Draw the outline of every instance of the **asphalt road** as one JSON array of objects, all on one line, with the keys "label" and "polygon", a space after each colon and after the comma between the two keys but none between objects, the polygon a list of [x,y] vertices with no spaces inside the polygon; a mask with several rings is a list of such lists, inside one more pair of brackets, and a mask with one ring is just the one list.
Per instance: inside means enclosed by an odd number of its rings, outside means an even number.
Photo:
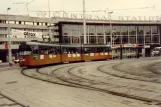
[{"label": "asphalt road", "polygon": [[32,107],[161,107],[161,71],[160,67],[161,57],[155,57],[153,58],[145,58],[125,60],[119,60],[97,61],[91,62],[77,63],[58,65],[50,66],[42,68],[36,69],[26,69],[21,72],[21,68],[14,68],[11,70],[0,71],[0,93],[1,93],[13,99],[21,104]]}]

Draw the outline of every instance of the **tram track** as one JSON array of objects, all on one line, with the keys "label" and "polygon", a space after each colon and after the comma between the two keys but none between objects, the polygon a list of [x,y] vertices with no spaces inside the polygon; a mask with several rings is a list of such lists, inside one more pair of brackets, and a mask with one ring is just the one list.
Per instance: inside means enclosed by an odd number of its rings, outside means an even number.
[{"label": "tram track", "polygon": [[[60,81],[59,82],[57,81],[53,82],[55,81],[48,80],[50,79],[45,80],[41,78],[37,78],[36,76],[36,78],[32,76],[27,76],[29,77],[37,79],[43,81],[52,83],[62,85],[78,88],[88,89],[89,90],[98,91],[106,93],[113,95],[119,96],[127,98],[134,99],[140,101],[142,101],[148,104],[150,104],[154,102],[157,102],[156,105],[160,105],[161,103],[161,101],[160,100],[156,100],[138,96],[125,94],[126,93],[122,93],[110,90],[108,88],[104,89],[98,88],[99,87],[94,87],[94,85],[101,84],[104,85],[110,85],[112,84],[102,82],[98,82],[97,80],[97,84],[96,83],[96,82],[90,79],[79,77],[81,76],[74,75],[72,70],[75,69],[76,69],[82,66],[86,66],[85,65],[81,65],[73,66],[70,65],[68,66],[59,67],[53,70],[52,71],[50,75],[52,74],[56,78]],[[36,72],[42,75],[44,75],[48,76],[50,74],[46,74],[38,71],[42,68],[38,68],[37,70],[36,68]],[[69,76],[71,76],[70,78],[64,77],[61,75],[58,74],[60,73],[65,74],[66,77],[68,73]],[[99,69],[100,67],[99,65],[97,68],[98,71],[103,72]],[[110,75],[116,77],[118,76],[112,75]],[[128,79],[126,78],[125,78],[123,79]],[[84,83],[84,84],[81,83],[85,82]],[[61,70],[62,68],[62,72]],[[80,72],[79,70],[78,72]],[[131,79],[130,77],[129,79]],[[133,88],[132,86],[131,88]]]},{"label": "tram track", "polygon": [[[108,88],[104,89],[99,88],[90,86],[89,84],[88,87],[91,87],[101,91],[104,92],[114,95],[120,95],[118,96],[129,98],[138,100],[143,101],[150,102],[154,102],[155,101],[160,102],[160,100],[154,100],[140,97],[134,95],[130,95],[122,93],[116,92],[117,91],[108,90]],[[86,80],[89,82],[90,81],[92,81],[91,85],[93,85],[93,80],[88,79],[79,77],[77,75],[77,77],[81,79]],[[111,84],[103,82],[98,82],[104,85],[111,85]],[[72,75],[74,75],[70,72],[73,68],[74,70],[74,67],[70,69],[67,71],[67,72]],[[86,85],[84,85],[77,83],[76,84],[84,86],[88,86]],[[64,79],[64,81],[69,80],[70,80],[69,77],[68,79]],[[69,83],[74,83],[75,85],[75,82],[71,82]],[[94,85],[96,84],[95,82]],[[75,74],[74,76],[76,76]],[[60,79],[62,79],[61,77]]]},{"label": "tram track", "polygon": [[[1,90],[0,93],[0,107],[4,107],[2,106],[9,107],[7,106],[14,107],[30,107],[27,105],[22,104],[15,100],[4,94],[2,94]],[[5,101],[5,102],[4,103],[4,101]]]},{"label": "tram track", "polygon": [[[56,80],[51,80],[50,78],[48,79],[44,79],[40,77],[40,75],[43,76],[44,75],[48,77],[49,77],[49,75],[44,73],[38,72],[40,71],[38,70],[42,68],[36,68],[35,71],[35,73],[36,71],[38,75],[34,74],[35,75],[29,75],[25,73],[28,68],[26,69],[24,69],[20,72],[25,76],[26,76],[30,78],[36,79],[41,81],[50,83],[55,84],[67,86],[77,88],[82,88],[80,85],[72,84],[69,82],[62,80],[57,77],[56,76]],[[90,90],[92,89],[88,87],[84,87],[84,89],[88,89]],[[60,68],[55,69],[57,70],[60,69]],[[64,67],[60,67],[62,68],[66,68]]]},{"label": "tram track", "polygon": [[[121,63],[113,65],[111,65],[113,70],[115,71],[115,73],[113,72],[108,72],[104,70],[100,69],[102,68],[106,66],[107,65],[102,65],[102,66],[98,68],[98,70],[102,70],[101,71],[110,75],[111,75],[122,78],[130,79],[135,80],[148,82],[155,83],[161,83],[161,81],[157,81],[161,76],[161,75],[158,74],[158,71],[156,74],[156,69],[154,69],[154,65],[159,63],[160,62],[155,62],[155,63],[144,65],[145,66],[141,67],[141,70],[137,68],[138,71],[142,72],[142,70],[146,71],[147,72],[151,72],[151,73],[147,75],[141,74],[134,74],[130,72],[125,69],[123,71],[123,68],[120,68],[122,67],[121,65],[131,66],[125,63]],[[134,67],[130,68],[134,70],[133,72],[135,72],[136,68]],[[120,67],[118,67],[119,65]]]}]

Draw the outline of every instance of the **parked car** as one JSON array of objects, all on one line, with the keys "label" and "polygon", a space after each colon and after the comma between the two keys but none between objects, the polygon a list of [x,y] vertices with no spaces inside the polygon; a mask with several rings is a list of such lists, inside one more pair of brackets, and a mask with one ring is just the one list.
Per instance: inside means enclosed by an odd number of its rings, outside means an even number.
[{"label": "parked car", "polygon": [[152,50],[151,55],[152,56],[160,56],[161,54],[161,47],[156,47]]}]

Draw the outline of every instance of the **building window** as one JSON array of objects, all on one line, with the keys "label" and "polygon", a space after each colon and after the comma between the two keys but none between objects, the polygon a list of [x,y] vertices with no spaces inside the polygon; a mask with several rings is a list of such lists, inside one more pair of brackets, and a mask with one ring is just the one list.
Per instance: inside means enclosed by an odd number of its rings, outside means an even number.
[{"label": "building window", "polygon": [[0,28],[0,31],[6,31],[7,28]]},{"label": "building window", "polygon": [[117,34],[115,35],[120,35],[121,31],[121,26],[112,26],[112,30]]},{"label": "building window", "polygon": [[134,26],[129,26],[129,35],[136,35],[136,27]]},{"label": "building window", "polygon": [[1,45],[8,43],[6,42],[2,41],[4,42],[0,42]]},{"label": "building window", "polygon": [[144,36],[139,36],[137,37],[137,41],[139,44],[143,44],[144,42]]},{"label": "building window", "polygon": [[151,35],[151,26],[144,26],[144,30],[146,35]]},{"label": "building window", "polygon": [[89,44],[96,44],[96,36],[89,36]]},{"label": "building window", "polygon": [[84,37],[82,36],[80,36],[80,43],[83,44],[84,44]]},{"label": "building window", "polygon": [[104,33],[103,26],[96,26],[96,29],[97,35],[104,35]]},{"label": "building window", "polygon": [[6,23],[6,21],[4,20],[0,20],[0,23]]},{"label": "building window", "polygon": [[128,27],[126,26],[121,26],[121,35],[128,35]]},{"label": "building window", "polygon": [[3,34],[0,34],[0,38],[7,38],[7,35]]},{"label": "building window", "polygon": [[124,44],[128,44],[128,36],[122,36],[122,43]]},{"label": "building window", "polygon": [[130,36],[129,39],[130,41],[129,42],[133,44],[136,43],[136,36]]},{"label": "building window", "polygon": [[[89,35],[95,35],[96,34],[96,27],[94,25],[90,25],[88,27],[89,30],[86,30],[88,32]],[[82,30],[84,30],[82,29]],[[82,27],[83,28],[83,27]]]},{"label": "building window", "polygon": [[111,42],[111,37],[110,36],[106,36],[106,44],[110,44]]},{"label": "building window", "polygon": [[98,44],[104,44],[104,37],[103,36],[99,36],[97,37],[98,41]]},{"label": "building window", "polygon": [[39,25],[39,22],[37,22],[37,25]]},{"label": "building window", "polygon": [[63,36],[63,43],[70,43],[70,37],[68,36]]},{"label": "building window", "polygon": [[146,37],[145,35],[145,43],[151,43],[151,35],[147,35]]},{"label": "building window", "polygon": [[159,31],[157,26],[152,26],[152,34],[159,34]]},{"label": "building window", "polygon": [[21,24],[21,21],[19,21],[19,24]]},{"label": "building window", "polygon": [[144,34],[144,27],[142,26],[137,26],[137,35],[143,36]]},{"label": "building window", "polygon": [[113,42],[113,44],[121,44],[121,36],[116,36],[112,39],[114,39]]},{"label": "building window", "polygon": [[0,23],[6,23],[6,21],[4,20],[0,20]]},{"label": "building window", "polygon": [[153,43],[156,44],[154,43],[159,43],[159,38],[160,40],[159,35],[153,35],[152,38],[152,43]]},{"label": "building window", "polygon": [[[79,29],[78,25],[72,25],[70,26],[69,26],[71,30],[70,31],[72,36],[78,36],[79,34]],[[56,32],[58,32],[57,30]]]},{"label": "building window", "polygon": [[73,36],[72,39],[72,43],[77,43],[75,44],[79,43],[79,38],[77,36]]},{"label": "building window", "polygon": [[110,26],[104,26],[105,31],[105,35],[110,35]]}]

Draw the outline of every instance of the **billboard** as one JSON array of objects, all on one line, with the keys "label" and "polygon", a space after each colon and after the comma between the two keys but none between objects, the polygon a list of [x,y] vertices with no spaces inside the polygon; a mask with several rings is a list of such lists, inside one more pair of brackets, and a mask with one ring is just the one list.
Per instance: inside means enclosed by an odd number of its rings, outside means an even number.
[{"label": "billboard", "polygon": [[42,38],[42,32],[35,32],[25,31],[14,29],[12,29],[11,32],[11,38]]}]

